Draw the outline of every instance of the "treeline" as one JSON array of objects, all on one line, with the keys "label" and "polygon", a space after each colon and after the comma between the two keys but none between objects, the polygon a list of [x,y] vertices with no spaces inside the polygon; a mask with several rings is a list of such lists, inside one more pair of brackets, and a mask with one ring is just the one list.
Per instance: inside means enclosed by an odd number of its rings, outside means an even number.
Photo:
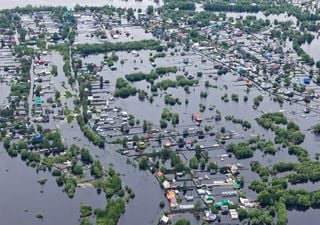
[{"label": "treeline", "polygon": [[[315,191],[308,192],[308,191],[301,189],[294,190],[292,189],[286,190],[282,189],[282,192],[280,192],[281,188],[280,187],[275,185],[275,186],[268,187],[259,193],[257,199],[262,205],[267,206],[272,206],[277,202],[283,202],[287,208],[301,210],[305,210],[311,207],[315,208],[319,208],[320,206],[320,192],[319,190]],[[277,191],[278,189],[278,194],[272,194]]]},{"label": "treeline", "polygon": [[[300,130],[298,125],[293,122],[288,123],[287,118],[283,115],[285,114],[277,112],[275,113],[267,113],[258,118],[256,118],[257,123],[267,129],[270,129],[275,132],[276,135],[275,139],[275,143],[280,144],[284,144],[282,145],[287,146],[290,144],[301,144],[304,140],[305,136]],[[275,124],[287,125],[285,129],[285,127],[278,126]]]},{"label": "treeline", "polygon": [[257,137],[255,138],[251,138],[248,142],[242,142],[236,143],[238,144],[233,143],[229,145],[228,146],[227,150],[234,153],[235,157],[238,159],[243,159],[252,157],[255,150],[259,150],[266,154],[270,154],[274,155],[277,151],[277,149],[273,143],[273,142],[264,140]]},{"label": "treeline", "polygon": [[179,10],[180,11],[186,11],[184,10],[194,11],[196,8],[195,3],[190,1],[176,0],[174,1],[166,1],[165,8],[172,10],[175,10],[177,7]]},{"label": "treeline", "polygon": [[107,42],[99,44],[78,44],[73,50],[74,53],[82,54],[85,55],[96,54],[115,51],[122,51],[143,50],[153,50],[162,51],[163,49],[159,41],[153,40],[142,40],[144,41],[123,42],[113,43]]},{"label": "treeline", "polygon": [[301,47],[301,45],[305,43],[306,41],[309,45],[311,43],[315,36],[310,33],[302,33],[304,34],[299,34],[295,35],[293,42],[293,48],[296,52],[302,59],[304,61],[308,64],[313,65],[315,64],[314,59],[304,51]]},{"label": "treeline", "polygon": [[25,14],[27,14],[35,12],[40,12],[47,11],[54,12],[63,11],[67,10],[67,7],[63,7],[59,6],[60,7],[54,6],[36,6],[28,5],[24,7],[17,7],[10,10],[11,12],[15,12]]},{"label": "treeline", "polygon": [[[281,38],[284,42],[288,39],[293,42],[293,48],[301,58],[304,61],[308,64],[313,65],[315,64],[314,59],[307,54],[300,46],[306,43],[310,44],[314,39],[316,37],[312,34],[307,32],[302,32],[296,31],[290,28],[291,24],[290,22],[277,22],[278,28],[272,29],[271,32],[271,37],[280,39]],[[300,30],[305,30],[305,27],[301,25]]]},{"label": "treeline", "polygon": [[236,124],[241,124],[244,129],[250,129],[251,127],[251,123],[249,121],[237,118],[233,117],[235,116],[229,115],[225,117],[226,121],[231,121]]},{"label": "treeline", "polygon": [[256,16],[246,16],[244,19],[236,21],[235,27],[248,32],[252,32],[256,33],[264,29],[270,25],[270,20],[257,19]]},{"label": "treeline", "polygon": [[112,200],[108,201],[105,210],[95,210],[96,218],[96,225],[116,225],[122,213],[124,213],[125,209],[125,201],[122,199],[115,199],[117,200]]},{"label": "treeline", "polygon": [[99,12],[103,11],[105,14],[109,15],[113,15],[115,13],[120,13],[124,14],[125,10],[125,9],[118,8],[111,6],[107,5],[100,7],[102,6],[94,6],[82,5],[76,4],[74,8],[75,13],[76,12],[88,10],[92,12],[96,12],[95,11]]},{"label": "treeline", "polygon": [[[94,214],[96,217],[95,224],[104,225],[116,225],[121,215],[125,210],[125,200],[124,202],[125,190],[126,190],[130,198],[134,198],[135,195],[130,188],[126,186],[125,189],[122,186],[122,182],[120,177],[111,166],[110,168],[109,166],[108,175],[104,180],[96,180],[95,186],[99,192],[102,190],[105,192],[107,200],[107,205],[105,209],[95,209]],[[86,225],[92,225],[88,218],[86,218],[81,221],[81,224]],[[87,216],[91,216],[91,213],[88,213]]]},{"label": "treeline", "polygon": [[300,21],[316,21],[320,19],[319,11],[317,10],[314,14],[306,10],[304,11],[299,7],[292,4],[288,2],[280,2],[278,3],[267,1],[260,2],[256,4],[251,1],[243,0],[235,3],[231,3],[224,1],[219,0],[208,3],[204,4],[204,10],[208,11],[225,12],[246,12],[257,13],[261,11],[267,14],[265,15],[286,13],[290,16],[294,16]]},{"label": "treeline", "polygon": [[[254,190],[258,193],[257,200],[261,205],[267,209],[274,211],[276,208],[277,216],[277,225],[287,225],[287,209],[306,210],[311,207],[315,208],[319,208],[320,204],[320,190],[307,192],[309,191],[301,189],[297,189],[293,190],[291,189],[287,190],[286,181],[282,178],[274,178],[270,184],[270,186],[265,182],[253,181],[249,188]],[[273,212],[272,215],[276,215]]]},{"label": "treeline", "polygon": [[300,56],[302,60],[308,64],[313,65],[315,64],[314,59],[303,50],[299,44],[295,41],[293,43],[293,48],[296,52],[298,55],[299,56]]},{"label": "treeline", "polygon": [[169,87],[174,88],[178,87],[182,87],[186,88],[194,85],[199,83],[199,81],[197,80],[190,80],[183,76],[180,75],[176,77],[176,80],[172,80],[166,79],[168,80],[163,80],[155,84],[153,88],[152,86],[151,91],[154,87],[155,90],[156,91],[158,87],[159,88],[163,90],[167,90]]},{"label": "treeline", "polygon": [[7,31],[6,30],[6,34],[13,34],[14,29],[10,29],[10,28],[12,28],[14,22],[17,23],[19,22],[20,18],[17,16],[12,16],[12,14],[7,11],[4,12],[4,13],[0,15],[0,25],[1,29],[9,29],[11,30]]},{"label": "treeline", "polygon": [[145,80],[151,83],[159,77],[159,75],[163,75],[169,73],[176,73],[177,71],[177,67],[173,66],[175,67],[158,67],[154,70],[152,70],[149,74],[140,72],[136,73],[128,74],[125,76],[128,81],[132,82],[136,82],[140,81]]},{"label": "treeline", "polygon": [[257,12],[261,11],[261,10],[260,6],[257,5],[252,3],[249,1],[247,2],[243,1],[238,3],[238,2],[234,4],[229,4],[228,2],[220,1],[215,1],[213,2],[204,4],[203,8],[207,11],[226,12],[253,12],[257,13]]},{"label": "treeline", "polygon": [[309,181],[311,182],[315,182],[320,181],[320,163],[316,161],[312,161],[306,160],[306,161],[299,163],[287,163],[283,162],[275,164],[272,169],[272,174],[277,174],[279,173],[292,171],[295,173],[291,173],[286,176],[291,184],[305,183]]},{"label": "treeline", "polygon": [[78,115],[77,118],[77,120],[81,130],[88,139],[95,145],[99,146],[100,148],[104,148],[105,144],[105,143],[104,139],[95,132],[87,125],[85,123],[82,115]]}]

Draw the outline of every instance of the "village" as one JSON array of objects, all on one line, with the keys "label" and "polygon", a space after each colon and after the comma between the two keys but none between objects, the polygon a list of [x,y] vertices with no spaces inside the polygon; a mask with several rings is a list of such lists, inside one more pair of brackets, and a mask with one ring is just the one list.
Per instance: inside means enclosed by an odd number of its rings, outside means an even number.
[{"label": "village", "polygon": [[[20,8],[1,13],[1,21],[9,16],[13,23],[1,29],[0,70],[2,94],[0,115],[2,140],[9,157],[20,156],[27,165],[39,171],[50,171],[69,198],[77,194],[77,189],[96,188],[98,193],[104,192],[108,198],[125,198],[128,205],[141,197],[133,192],[143,193],[144,186],[138,187],[139,191],[123,185],[128,178],[115,173],[110,165],[103,162],[101,152],[109,152],[114,157],[120,157],[129,168],[148,173],[160,187],[155,208],[159,211],[154,219],[156,224],[179,224],[183,219],[193,224],[242,224],[246,221],[261,221],[265,224],[271,224],[275,217],[279,225],[286,224],[288,220],[286,213],[290,206],[294,209],[316,207],[320,202],[315,197],[319,191],[290,192],[292,187],[307,182],[319,182],[318,176],[310,171],[319,171],[317,145],[319,107],[320,61],[315,62],[303,46],[318,40],[318,33],[311,31],[300,32],[297,16],[288,15],[286,11],[277,17],[258,17],[250,14],[232,16],[227,13],[210,12],[210,5],[202,4],[199,11],[186,9],[175,11],[168,2],[161,11],[151,6],[144,10],[122,9],[108,6],[100,7],[78,6],[70,10],[61,7],[24,9]],[[294,205],[289,196],[306,195],[310,197],[310,204],[298,203]],[[81,217],[81,224],[92,224],[92,213]],[[271,195],[275,188],[282,190],[280,198]],[[302,175],[303,171],[300,165],[314,175]],[[45,183],[45,179],[39,179],[39,183]]]}]

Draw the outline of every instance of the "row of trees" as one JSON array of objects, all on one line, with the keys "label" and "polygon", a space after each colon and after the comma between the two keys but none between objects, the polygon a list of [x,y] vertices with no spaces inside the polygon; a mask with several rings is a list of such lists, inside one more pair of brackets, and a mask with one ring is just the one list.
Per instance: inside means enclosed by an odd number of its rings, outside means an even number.
[{"label": "row of trees", "polygon": [[85,123],[82,115],[78,115],[77,118],[78,123],[80,127],[80,128],[86,137],[95,145],[99,146],[100,148],[104,148],[105,144],[105,143],[104,139],[95,132],[87,125]]},{"label": "row of trees", "polygon": [[262,11],[267,15],[272,14],[277,14],[286,13],[290,16],[291,15],[295,16],[299,21],[316,21],[320,19],[319,12],[317,11],[313,13],[313,12],[307,10],[303,10],[298,6],[293,5],[292,3],[283,1],[281,2],[273,2],[265,1],[257,3],[257,4],[247,0],[239,1],[235,3],[231,3],[219,0],[208,3],[204,4],[204,8],[206,11],[225,12],[249,12],[256,13]]},{"label": "row of trees", "polygon": [[143,50],[157,50],[162,51],[162,49],[160,45],[160,42],[155,40],[144,40],[142,41],[125,42],[121,42],[115,43],[105,42],[101,44],[78,44],[74,50],[73,48],[73,52],[85,55],[95,54],[116,51],[122,51]]},{"label": "row of trees", "polygon": [[176,73],[177,71],[177,67],[157,67],[156,69],[147,74],[148,73],[143,73],[141,72],[128,74],[124,77],[129,81],[132,82],[136,82],[140,81],[145,80],[151,83],[159,77],[159,75],[163,75],[169,73]]}]

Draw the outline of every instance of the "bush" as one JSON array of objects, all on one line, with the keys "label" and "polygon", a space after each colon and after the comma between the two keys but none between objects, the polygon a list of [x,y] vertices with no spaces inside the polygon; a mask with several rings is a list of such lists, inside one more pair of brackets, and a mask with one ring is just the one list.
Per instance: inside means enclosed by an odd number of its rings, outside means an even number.
[{"label": "bush", "polygon": [[198,169],[199,167],[199,162],[197,158],[196,157],[192,157],[194,158],[190,159],[189,164],[190,168],[193,169]]},{"label": "bush", "polygon": [[54,176],[58,176],[57,177],[61,176],[61,171],[57,169],[54,169],[52,172],[53,177]]},{"label": "bush", "polygon": [[91,216],[92,214],[92,207],[90,206],[85,205],[81,205],[80,208],[80,216],[81,218]]},{"label": "bush", "polygon": [[320,123],[317,124],[312,127],[312,130],[315,135],[320,135]]},{"label": "bush", "polygon": [[103,169],[101,164],[100,161],[97,160],[96,162],[95,160],[91,166],[90,173],[91,171],[91,176],[95,177],[96,178],[101,178],[103,175]]},{"label": "bush", "polygon": [[251,158],[253,155],[253,151],[249,145],[249,144],[242,142],[241,142],[237,144],[230,144],[228,147],[229,150],[233,152],[236,158],[239,159]]},{"label": "bush", "polygon": [[139,169],[142,170],[147,170],[148,168],[148,158],[144,156],[140,158],[139,161],[138,166],[139,164]]},{"label": "bush", "polygon": [[165,204],[166,203],[162,200],[161,202],[160,200],[159,206],[160,208],[164,208]]}]

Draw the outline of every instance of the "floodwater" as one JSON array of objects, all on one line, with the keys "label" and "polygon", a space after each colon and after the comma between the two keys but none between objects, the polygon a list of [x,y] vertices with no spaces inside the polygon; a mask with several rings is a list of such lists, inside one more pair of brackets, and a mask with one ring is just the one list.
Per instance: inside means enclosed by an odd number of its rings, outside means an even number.
[{"label": "floodwater", "polygon": [[310,44],[306,43],[302,45],[302,47],[306,52],[308,54],[312,57],[314,58],[315,62],[319,61],[320,59],[320,54],[318,50],[319,50],[320,46],[320,40],[317,34],[315,34],[315,38]]},{"label": "floodwater", "polygon": [[268,19],[273,22],[276,20],[280,22],[291,21],[294,23],[292,24],[296,24],[297,20],[297,18],[293,16],[289,16],[285,13],[282,13],[278,15],[274,14],[271,14],[267,16],[262,12],[254,13],[242,12],[244,13],[230,12],[226,12],[226,16],[228,17],[232,17],[237,18],[249,16],[256,16],[257,19],[261,19],[266,20]]},{"label": "floodwater", "polygon": [[3,82],[1,82],[0,85],[1,94],[0,97],[0,105],[3,105],[7,103],[7,97],[9,96],[10,92],[10,87],[7,83]]},{"label": "floodwater", "polygon": [[85,0],[66,1],[64,0],[52,0],[54,1],[47,0],[15,0],[7,1],[1,0],[0,3],[0,9],[4,9],[18,7],[23,7],[28,5],[37,6],[65,6],[69,8],[73,8],[76,4],[84,6],[86,5],[95,6],[111,5],[110,6],[125,8],[132,8],[145,10],[149,5],[151,5],[155,7],[159,7],[163,4],[161,0],[159,3],[156,3],[152,0],[146,0],[140,1],[130,0],[126,1],[122,0],[89,0],[91,1]]},{"label": "floodwater", "polygon": [[[98,195],[95,189],[89,188],[85,189],[77,188],[73,199],[69,199],[66,194],[62,192],[63,188],[57,186],[55,179],[51,174],[42,172],[36,173],[35,169],[27,167],[24,162],[17,158],[11,159],[3,148],[0,142],[0,178],[1,182],[0,189],[0,214],[1,222],[7,225],[26,224],[59,224],[78,225],[80,217],[80,204],[82,203],[90,205],[94,208],[104,208],[106,203],[106,199],[104,194]],[[90,143],[81,131],[75,120],[70,125],[65,121],[56,121],[52,120],[47,124],[41,124],[45,127],[59,129],[67,146],[74,144],[88,148],[94,156],[100,159],[105,169],[109,168],[109,164],[113,165],[116,171],[120,173],[123,183],[131,188],[135,194],[135,198],[131,200],[126,207],[126,212],[121,218],[118,224],[122,225],[131,224],[156,224],[161,215],[159,205],[163,196],[160,186],[154,176],[148,172],[143,172],[131,165],[127,164],[126,159],[116,152],[117,146],[108,145],[104,150],[100,149]],[[58,76],[49,83],[62,93],[66,90],[60,85],[64,81],[70,92],[75,93],[68,84],[67,80],[63,74],[62,66],[63,66],[62,56],[55,53],[54,54],[43,57],[50,62],[54,61],[58,68]],[[62,104],[67,103],[70,109],[73,107],[72,98],[68,99],[62,98]],[[42,187],[37,182],[41,177],[46,177],[49,181]],[[43,221],[36,218],[37,212],[42,212],[44,216]],[[41,189],[45,192],[40,193]]]},{"label": "floodwater", "polygon": [[[3,148],[1,143],[0,154],[0,178],[1,182],[0,189],[0,213],[1,223],[8,225],[25,224],[59,224],[78,225],[80,216],[80,203],[90,205],[94,208],[104,208],[106,203],[105,194],[98,195],[95,189],[91,188],[77,188],[73,199],[69,199],[66,194],[62,192],[62,188],[57,186],[55,179],[47,172],[42,172],[36,173],[34,168],[27,167],[23,161],[19,158],[11,159]],[[158,205],[162,198],[162,192],[160,186],[154,176],[148,172],[142,172],[130,165],[127,165],[126,160],[115,151],[117,147],[109,145],[104,151],[91,144],[83,135],[75,121],[69,125],[62,122],[56,126],[61,129],[62,135],[66,144],[70,145],[73,143],[90,149],[91,153],[100,159],[106,170],[111,163],[121,175],[121,180],[135,192],[135,198],[131,200],[126,207],[126,211],[119,221],[118,225],[135,224],[156,224],[160,216],[160,209]],[[43,177],[49,179],[43,187],[36,182]],[[42,212],[44,216],[44,220],[42,221],[36,218],[37,212]],[[79,137],[80,141],[76,141]],[[43,193],[39,192],[43,189]]]},{"label": "floodwater", "polygon": [[310,210],[302,211],[295,211],[297,210],[288,211],[288,225],[299,225],[303,224],[307,222],[310,225],[318,225],[319,223],[319,209],[308,209]]},{"label": "floodwater", "polygon": [[[105,149],[100,149],[97,147],[92,145],[84,136],[76,122],[75,121],[70,125],[63,122],[59,127],[61,130],[62,136],[66,139],[64,140],[69,146],[71,143],[86,147],[91,150],[91,154],[96,156],[102,163],[106,170],[111,163],[117,172],[121,174],[121,178],[124,184],[129,186],[135,194],[135,198],[131,200],[126,207],[126,211],[124,215],[122,215],[118,224],[120,225],[135,224],[156,224],[156,223],[160,217],[159,212],[160,212],[159,203],[163,197],[161,188],[156,179],[149,171],[139,171],[139,169],[127,164],[126,160],[127,159],[115,151],[119,147],[112,145],[107,145]],[[75,143],[75,139],[78,141]]]},{"label": "floodwater", "polygon": [[[184,58],[188,58],[192,64],[185,66],[187,71],[191,74],[195,74],[199,71],[204,71],[203,77],[200,80],[200,88],[190,88],[191,93],[187,95],[182,88],[169,88],[166,92],[174,97],[178,97],[182,103],[181,105],[169,106],[164,104],[163,95],[155,96],[153,104],[146,101],[139,101],[137,96],[130,97],[126,99],[118,99],[115,104],[121,107],[128,112],[133,114],[136,118],[141,120],[146,119],[157,125],[161,117],[161,112],[164,107],[168,108],[173,112],[179,112],[181,123],[192,125],[191,114],[199,111],[199,103],[203,103],[207,106],[207,110],[202,114],[204,118],[209,118],[215,114],[215,110],[222,111],[222,118],[227,115],[230,115],[250,121],[253,127],[247,131],[243,131],[240,125],[233,124],[232,122],[212,122],[212,125],[217,129],[222,126],[226,126],[226,130],[234,130],[247,138],[251,135],[258,134],[263,135],[268,140],[274,140],[274,134],[264,129],[253,120],[262,114],[262,111],[267,112],[277,112],[284,109],[287,117],[299,124],[300,128],[306,135],[305,142],[301,145],[308,150],[312,159],[318,150],[319,142],[308,129],[320,118],[318,114],[312,112],[306,117],[302,117],[304,105],[300,105],[284,103],[282,107],[278,104],[273,102],[267,93],[259,91],[254,88],[247,95],[245,86],[238,86],[235,81],[237,77],[230,74],[223,76],[219,76],[217,81],[208,78],[208,74],[212,73],[212,66],[209,62],[202,64],[200,62],[201,57],[190,53],[183,57],[175,55],[156,59],[157,66],[171,66],[178,65],[179,68],[184,67],[181,63]],[[118,71],[102,71],[101,75],[106,79],[113,83],[117,77],[135,72],[133,65],[139,68],[138,71],[149,72],[152,68],[148,60],[150,51],[139,51],[140,57],[134,58],[128,53],[124,52],[117,53],[120,59],[125,58],[128,60],[122,65],[116,63]],[[288,155],[287,149],[283,149],[277,152],[275,156],[265,155],[258,150],[255,153],[253,158],[246,160],[237,160],[233,157],[220,162],[220,158],[214,158],[220,154],[224,154],[224,151],[220,151],[209,152],[209,156],[221,166],[227,163],[231,163],[240,162],[246,168],[250,168],[250,161],[257,160],[266,166],[270,166],[281,161],[286,162],[297,162],[297,157]],[[200,98],[200,89],[204,90],[204,84],[205,80],[209,80],[211,84],[218,85],[219,89],[211,88],[207,89],[208,95],[207,99]],[[225,103],[219,98],[227,92],[229,96],[233,93],[239,94],[239,104],[232,101]],[[257,175],[249,170],[245,170],[240,172],[246,179],[247,185],[255,179],[260,179]],[[265,98],[257,110],[252,110],[253,98],[261,93]],[[134,83],[133,85],[140,89],[147,90],[150,85],[144,81]],[[85,62],[94,61],[98,64],[102,59],[102,55],[87,57]],[[307,190],[312,191],[317,189],[318,184],[302,185]],[[312,224],[317,224],[317,216],[308,216],[308,221]],[[246,184],[245,191],[250,198],[255,198],[255,194],[249,190]],[[173,79],[176,75],[170,74],[155,81],[156,84],[159,80],[168,79]],[[290,213],[290,219],[289,224],[294,221],[295,215]],[[250,98],[245,104],[242,99],[246,95]],[[213,111],[208,110],[210,105],[215,106]],[[228,84],[228,89],[221,88],[224,84]],[[184,104],[185,99],[189,99],[189,105]],[[198,224],[197,220],[193,219],[191,224]],[[307,218],[300,212],[299,217]],[[183,71],[178,71],[177,75],[183,74]],[[187,158],[193,157],[193,153],[191,153]],[[291,188],[299,188],[297,185]],[[131,61],[135,59],[136,63]]]},{"label": "floodwater", "polygon": [[[24,224],[31,224],[35,225],[42,224],[79,224],[80,212],[80,204],[82,203],[101,208],[105,207],[105,198],[103,194],[99,196],[94,189],[77,189],[74,198],[69,199],[66,194],[62,192],[62,188],[57,186],[55,179],[47,172],[39,172],[38,174],[34,168],[27,167],[23,161],[18,156],[18,158],[11,159],[1,145],[0,150],[0,178],[1,182],[0,189],[0,196],[1,200],[0,207],[0,212],[1,224],[11,225]],[[44,177],[48,179],[45,185],[41,186],[37,181]],[[40,220],[35,217],[38,212],[43,213],[44,219]],[[43,190],[43,194],[39,192]]]},{"label": "floodwater", "polygon": [[[252,128],[248,131],[243,131],[242,127],[231,122],[211,122],[215,129],[224,126],[229,130],[234,130],[247,137],[256,134],[262,134],[267,139],[274,139],[274,134],[262,128],[253,120],[263,112],[275,112],[285,108],[287,117],[299,124],[306,135],[306,139],[302,146],[308,149],[312,158],[319,148],[319,141],[307,130],[319,119],[319,115],[312,112],[305,118],[301,117],[303,106],[285,104],[281,107],[273,102],[266,93],[262,93],[264,97],[263,101],[257,110],[252,110],[253,98],[261,93],[255,89],[251,90],[249,94],[245,93],[246,87],[236,85],[235,81],[237,77],[230,74],[218,77],[217,82],[207,76],[213,71],[211,62],[200,64],[201,57],[191,53],[183,57],[179,55],[170,56],[167,52],[168,57],[155,59],[158,66],[178,66],[180,70],[177,75],[182,75],[183,66],[190,74],[194,75],[199,71],[204,71],[203,76],[200,80],[200,87],[190,88],[191,93],[187,95],[182,88],[168,88],[167,93],[179,98],[183,104],[174,106],[164,105],[163,96],[154,97],[153,105],[147,101],[139,101],[137,95],[126,99],[117,99],[115,104],[142,121],[146,119],[157,125],[160,119],[162,110],[165,107],[180,114],[180,123],[191,124],[191,115],[199,110],[199,102],[206,105],[207,109],[203,114],[204,119],[214,116],[216,110],[222,111],[222,119],[228,114],[251,122]],[[0,214],[1,222],[7,225],[26,224],[62,224],[75,225],[79,224],[79,213],[80,203],[88,204],[96,208],[104,208],[106,202],[104,194],[98,195],[94,189],[77,189],[73,199],[69,199],[66,194],[62,192],[62,188],[57,186],[53,177],[48,173],[41,172],[37,174],[33,168],[29,168],[18,158],[10,159],[1,146],[0,151]],[[161,211],[158,206],[160,201],[164,199],[163,192],[154,176],[148,172],[140,171],[127,163],[126,158],[120,155],[115,151],[118,147],[110,144],[103,150],[92,145],[83,135],[75,121],[69,125],[64,121],[57,123],[51,121],[51,125],[57,126],[61,131],[64,141],[68,145],[75,144],[86,147],[103,163],[106,170],[111,162],[116,170],[120,173],[124,183],[134,190],[136,197],[127,205],[125,214],[120,217],[119,225],[136,224],[156,224],[157,220],[161,215]],[[149,63],[150,51],[139,51],[140,56],[135,58],[128,52],[117,52],[120,59],[126,59],[124,64],[116,63],[117,71],[102,70],[101,74],[105,79],[109,79],[112,87],[119,76],[135,72],[134,66],[138,67],[138,71],[149,73],[153,67]],[[265,155],[257,150],[253,158],[239,161],[248,168],[251,160],[258,160],[264,165],[270,166],[280,161],[296,161],[296,157],[288,155],[286,150],[281,150],[274,156]],[[307,217],[310,225],[317,225],[319,211],[309,209],[305,212],[289,211],[289,225],[301,224]],[[25,5],[29,3],[40,5],[48,4],[73,6],[77,3],[86,5],[87,1],[79,1],[70,3],[59,0],[52,3],[48,1],[14,1],[2,4],[3,8]],[[145,1],[141,2],[101,1],[91,1],[89,5],[110,3],[117,7],[124,6],[128,7],[133,6],[137,8],[148,5],[154,1]],[[57,64],[59,75],[53,82],[54,86],[62,92],[61,81],[67,81],[62,75],[62,57],[54,54],[47,58]],[[208,88],[208,99],[200,98],[200,91],[204,89],[204,84],[207,79],[211,84],[217,85],[218,89]],[[226,93],[230,96],[233,92],[239,94],[239,103],[231,101],[225,104],[220,98]],[[84,63],[94,62],[99,65],[103,58],[103,54],[84,58]],[[240,173],[248,178],[245,182],[251,182],[259,177],[249,169]],[[139,89],[147,90],[150,85],[146,81],[134,83]],[[223,162],[218,161],[219,165],[236,162],[240,160],[233,158],[228,158]],[[49,178],[47,182],[43,187],[36,182],[43,177]],[[201,224],[189,213],[186,217],[191,220],[193,224]],[[38,220],[35,216],[37,212],[43,212],[44,220]],[[223,154],[223,152],[209,152],[210,156],[214,161],[217,154]],[[256,194],[246,189],[249,198],[254,198]],[[191,63],[187,65],[182,64],[183,58],[188,58]],[[172,78],[176,75],[171,74],[156,81]],[[250,99],[244,104],[242,99],[247,94]],[[308,190],[314,190],[308,185],[302,186]],[[224,84],[228,84],[228,89],[221,88]],[[209,106],[215,106],[213,111],[208,110]],[[185,99],[189,99],[189,105],[184,104]],[[294,116],[292,111],[297,112]]]}]

